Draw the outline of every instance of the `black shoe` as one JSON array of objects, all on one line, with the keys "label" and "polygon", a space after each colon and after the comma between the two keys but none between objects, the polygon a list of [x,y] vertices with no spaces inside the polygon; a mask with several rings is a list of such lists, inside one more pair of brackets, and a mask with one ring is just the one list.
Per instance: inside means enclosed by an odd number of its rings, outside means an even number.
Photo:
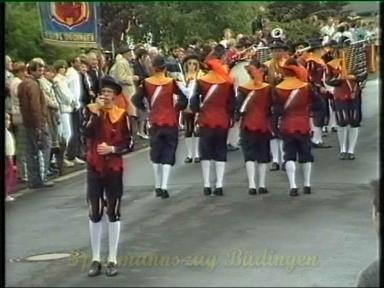
[{"label": "black shoe", "polygon": [[314,148],[318,148],[323,149],[332,148],[332,146],[322,143],[318,143],[318,144],[312,142],[312,147]]},{"label": "black shoe", "polygon": [[161,198],[164,199],[169,198],[169,194],[168,194],[167,190],[163,189],[162,191]]},{"label": "black shoe", "polygon": [[212,193],[212,191],[210,187],[204,187],[203,192],[205,196],[210,196]]},{"label": "black shoe", "polygon": [[193,159],[189,157],[186,157],[185,161],[184,159],[184,163],[192,163]]},{"label": "black shoe", "polygon": [[346,158],[348,160],[354,160],[355,158],[354,154],[352,153],[347,153]]},{"label": "black shoe", "polygon": [[340,154],[339,159],[342,160],[346,160],[347,158],[347,153],[343,153],[345,152],[341,153]]},{"label": "black shoe", "polygon": [[223,196],[223,188],[215,188],[214,192],[213,193],[214,195],[219,196]]},{"label": "black shoe", "polygon": [[194,159],[194,163],[200,163],[201,161],[202,160],[198,157],[195,157]]},{"label": "black shoe", "polygon": [[286,162],[283,162],[281,168],[282,171],[286,171]]},{"label": "black shoe", "polygon": [[94,277],[100,275],[101,271],[101,263],[97,261],[92,261],[92,262],[88,271],[88,276],[90,277]]},{"label": "black shoe", "polygon": [[115,276],[118,274],[117,264],[113,262],[108,262],[107,266],[106,267],[106,275],[110,277]]},{"label": "black shoe", "polygon": [[248,192],[250,196],[251,195],[256,195],[257,194],[257,190],[254,188],[249,188]]},{"label": "black shoe", "polygon": [[259,187],[258,192],[260,194],[267,194],[269,192],[266,188],[262,187]]},{"label": "black shoe", "polygon": [[280,167],[278,163],[274,162],[273,162],[271,167],[270,170],[271,171],[276,171],[280,170]]},{"label": "black shoe", "polygon": [[294,197],[300,195],[298,193],[298,189],[296,188],[292,188],[291,190],[290,188],[289,195],[290,196]]},{"label": "black shoe", "polygon": [[162,195],[162,189],[160,188],[156,188],[155,191],[156,197],[161,197]]},{"label": "black shoe", "polygon": [[55,184],[51,181],[47,181],[45,182],[44,182],[40,184],[32,184],[28,187],[31,189],[47,188],[55,186],[53,185]]},{"label": "black shoe", "polygon": [[322,132],[324,133],[328,133],[328,127],[324,126],[326,127],[324,127]]},{"label": "black shoe", "polygon": [[307,186],[304,186],[303,189],[303,194],[311,194],[311,187]]},{"label": "black shoe", "polygon": [[239,147],[236,147],[230,144],[227,144],[227,151],[230,152],[239,150]]},{"label": "black shoe", "polygon": [[50,169],[48,169],[47,173],[47,177],[52,177],[58,174],[58,171],[57,170],[53,170],[51,167]]},{"label": "black shoe", "polygon": [[336,127],[332,127],[331,130],[333,132],[337,132],[337,128]]},{"label": "black shoe", "polygon": [[55,170],[59,170],[58,164],[56,163],[51,163],[49,167],[50,169]]}]

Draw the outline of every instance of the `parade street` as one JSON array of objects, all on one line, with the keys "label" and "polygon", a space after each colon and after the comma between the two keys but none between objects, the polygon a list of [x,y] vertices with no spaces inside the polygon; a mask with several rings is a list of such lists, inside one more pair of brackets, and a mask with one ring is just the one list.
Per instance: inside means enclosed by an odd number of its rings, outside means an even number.
[{"label": "parade street", "polygon": [[[371,220],[372,210],[372,195],[369,182],[379,177],[378,127],[379,123],[379,79],[369,80],[362,96],[363,119],[354,160],[339,161],[337,133],[329,132],[324,140],[334,148],[314,150],[315,161],[312,174],[313,194],[304,196],[299,188],[300,197],[289,197],[287,175],[281,171],[267,173],[267,186],[270,194],[253,196],[248,194],[247,178],[241,151],[228,153],[223,197],[204,197],[200,164],[184,164],[185,150],[184,139],[180,138],[176,164],[171,173],[169,189],[170,199],[161,199],[154,196],[152,167],[149,161],[148,149],[136,151],[125,157],[125,186],[121,209],[122,223],[118,255],[119,273],[116,277],[106,277],[104,272],[94,279],[87,276],[90,251],[88,224],[88,209],[85,199],[85,170],[59,180],[53,189],[20,191],[15,202],[6,204],[6,286],[78,286],[116,287],[121,286],[236,286],[353,287],[356,283],[358,273],[377,257],[378,243]],[[29,256],[54,252],[73,254],[69,257],[60,260],[28,262],[22,259]],[[102,258],[106,258],[108,245],[103,245]],[[300,176],[296,182],[302,189],[302,181]],[[103,237],[103,244],[107,244],[107,239]]]}]

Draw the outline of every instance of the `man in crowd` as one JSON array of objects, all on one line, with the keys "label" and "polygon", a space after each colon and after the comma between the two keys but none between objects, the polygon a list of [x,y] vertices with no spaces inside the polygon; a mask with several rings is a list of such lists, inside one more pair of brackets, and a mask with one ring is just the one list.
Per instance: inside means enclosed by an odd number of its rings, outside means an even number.
[{"label": "man in crowd", "polygon": [[32,188],[39,188],[50,187],[54,185],[54,183],[46,180],[46,175],[42,175],[40,172],[41,170],[39,158],[39,150],[43,153],[45,162],[43,166],[48,168],[51,148],[50,145],[50,136],[48,131],[47,118],[47,105],[46,105],[43,93],[39,87],[38,80],[44,74],[44,64],[34,61],[28,62],[28,77],[20,83],[18,91],[18,96],[20,103],[20,109],[26,133],[26,147],[27,163],[29,187]]},{"label": "man in crowd", "polygon": [[137,112],[134,106],[131,101],[131,97],[135,94],[136,89],[134,84],[139,80],[139,76],[135,75],[130,63],[135,57],[132,46],[122,46],[118,51],[119,55],[116,56],[116,61],[109,71],[109,75],[115,78],[122,86],[122,91],[126,99],[129,104],[130,110],[128,113],[131,118],[132,128],[133,133],[137,133],[137,125],[136,121],[137,117]]},{"label": "man in crowd", "polygon": [[[137,82],[137,86],[141,85],[142,81],[150,76],[150,71],[151,67],[150,59],[147,50],[143,49],[137,49],[135,53],[136,54],[136,58],[133,66],[134,74],[138,76],[139,78]],[[138,116],[138,130],[137,134],[140,138],[145,139],[149,139],[149,138],[145,130],[145,127],[147,115],[146,111],[140,110],[140,108],[137,112]]]},{"label": "man in crowd", "polygon": [[80,134],[80,126],[81,122],[80,120],[81,110],[80,112],[82,93],[83,93],[82,76],[80,70],[81,62],[79,57],[75,57],[70,61],[71,67],[69,67],[66,73],[66,78],[68,85],[68,87],[72,94],[74,98],[74,106],[71,114],[72,130],[72,134],[69,140],[67,151],[67,157],[69,160],[79,164],[84,164],[85,162],[80,158],[83,158],[83,155],[81,147]]}]

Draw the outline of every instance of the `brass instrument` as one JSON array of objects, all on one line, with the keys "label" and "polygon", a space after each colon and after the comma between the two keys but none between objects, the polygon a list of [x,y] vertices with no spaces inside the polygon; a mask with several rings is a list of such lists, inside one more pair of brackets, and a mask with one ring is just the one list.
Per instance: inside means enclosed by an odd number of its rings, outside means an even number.
[{"label": "brass instrument", "polygon": [[367,73],[367,69],[366,46],[367,42],[365,39],[360,41],[352,42],[349,46],[341,50],[341,78],[344,79],[348,75],[355,75],[359,82],[366,77]]},{"label": "brass instrument", "polygon": [[283,29],[280,28],[276,28],[271,31],[271,37],[275,39],[279,39],[283,40],[285,37]]}]

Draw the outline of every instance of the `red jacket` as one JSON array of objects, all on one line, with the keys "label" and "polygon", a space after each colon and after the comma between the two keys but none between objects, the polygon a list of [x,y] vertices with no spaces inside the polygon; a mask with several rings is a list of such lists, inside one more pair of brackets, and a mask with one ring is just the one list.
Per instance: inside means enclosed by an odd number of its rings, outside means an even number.
[{"label": "red jacket", "polygon": [[178,88],[175,81],[171,78],[164,78],[161,82],[152,76],[143,81],[143,85],[139,91],[133,96],[132,101],[136,107],[143,110],[148,109],[149,111],[149,121],[151,125],[161,126],[178,127],[178,113],[186,107],[188,102],[186,97],[181,92]]},{"label": "red jacket", "polygon": [[255,87],[251,80],[238,88],[239,93],[237,97],[237,102],[236,109],[240,116],[242,116],[241,121],[241,129],[262,133],[271,133],[270,120],[271,105],[272,101],[271,94],[271,89],[268,84],[264,83],[259,87]]},{"label": "red jacket", "polygon": [[[282,108],[282,113],[279,132],[283,135],[300,133],[298,134],[309,134],[310,132],[309,116],[310,94],[310,88],[309,84],[301,81],[296,78],[288,78],[276,86],[277,101],[281,104]],[[292,91],[298,91],[296,93],[291,95]]]},{"label": "red jacket", "polygon": [[[338,82],[336,86],[332,85],[330,86],[334,86],[333,95],[334,99],[337,100],[344,101],[348,101],[355,97],[355,96],[359,94],[361,89],[357,82],[358,81],[352,80],[341,79],[336,82]],[[327,79],[334,79],[338,77],[340,75],[341,71],[337,66],[339,59],[335,59],[327,63],[328,67],[328,72]]]},{"label": "red jacket", "polygon": [[233,118],[235,105],[235,93],[233,84],[226,81],[214,72],[210,71],[207,75],[205,75],[198,80],[198,93],[191,100],[191,110],[196,113],[199,113],[197,119],[199,127],[220,128],[228,129]]},{"label": "red jacket", "polygon": [[[124,110],[115,106],[112,112],[114,116],[110,116],[109,112],[103,112],[99,117],[92,111],[96,104],[89,104],[85,109],[84,114],[83,131],[86,141],[87,152],[86,153],[86,158],[89,166],[96,171],[102,174],[106,173],[108,171],[123,171],[123,164],[122,155],[132,150],[132,140],[129,128],[129,118],[127,112]],[[115,153],[107,155],[99,155],[97,152],[97,146],[104,142],[107,144],[115,147]]]}]

